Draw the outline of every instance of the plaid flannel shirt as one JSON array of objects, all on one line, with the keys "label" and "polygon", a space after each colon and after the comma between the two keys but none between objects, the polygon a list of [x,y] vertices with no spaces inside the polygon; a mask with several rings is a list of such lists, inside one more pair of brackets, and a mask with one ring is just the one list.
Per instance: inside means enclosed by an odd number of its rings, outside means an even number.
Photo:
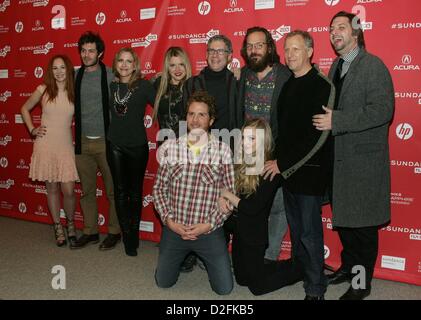
[{"label": "plaid flannel shirt", "polygon": [[231,151],[228,145],[220,141],[211,134],[207,144],[203,149],[199,157],[194,156],[187,146],[187,135],[175,139],[168,140],[158,149],[158,161],[160,165],[158,171],[153,189],[154,205],[164,223],[168,217],[181,224],[190,225],[201,223],[211,223],[211,232],[222,226],[224,221],[228,218],[229,214],[225,214],[220,211],[217,201],[220,195],[221,188],[225,188],[233,192],[234,188],[234,174]]}]

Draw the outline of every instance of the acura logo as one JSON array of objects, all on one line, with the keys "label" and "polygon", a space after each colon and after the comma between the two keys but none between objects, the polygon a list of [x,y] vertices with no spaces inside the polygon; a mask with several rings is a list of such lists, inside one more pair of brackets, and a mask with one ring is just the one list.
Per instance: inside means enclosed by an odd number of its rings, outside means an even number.
[{"label": "acura logo", "polygon": [[410,64],[412,60],[412,57],[410,55],[406,54],[402,56],[402,63],[405,64]]},{"label": "acura logo", "polygon": [[236,7],[238,3],[237,0],[230,0],[230,7]]},{"label": "acura logo", "polygon": [[122,10],[120,14],[120,17],[123,19],[127,17],[127,12],[124,10]]},{"label": "acura logo", "polygon": [[146,62],[145,65],[145,69],[150,70],[152,66],[151,62]]}]

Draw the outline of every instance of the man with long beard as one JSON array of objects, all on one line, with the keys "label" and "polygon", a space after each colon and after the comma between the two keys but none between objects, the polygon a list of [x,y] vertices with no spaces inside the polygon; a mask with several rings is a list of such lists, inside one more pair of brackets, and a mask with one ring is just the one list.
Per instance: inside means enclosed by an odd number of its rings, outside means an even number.
[{"label": "man with long beard", "polygon": [[[266,120],[270,125],[275,142],[276,140],[278,131],[277,124],[277,101],[283,86],[290,76],[291,73],[287,67],[280,63],[280,58],[277,52],[275,43],[270,33],[267,29],[260,27],[253,27],[248,29],[241,50],[241,54],[247,65],[242,68],[239,84],[239,90],[237,114],[240,129],[246,119],[255,118],[260,118]],[[269,219],[269,246],[266,251],[265,256],[265,262],[269,263],[277,260],[280,253],[281,243],[287,229],[287,225],[283,197],[282,188],[279,188],[275,196]]]}]

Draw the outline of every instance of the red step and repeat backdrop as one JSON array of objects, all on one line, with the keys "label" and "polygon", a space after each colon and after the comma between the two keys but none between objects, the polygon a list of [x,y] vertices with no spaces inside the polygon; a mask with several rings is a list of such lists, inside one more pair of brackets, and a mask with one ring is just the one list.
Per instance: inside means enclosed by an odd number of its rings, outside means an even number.
[{"label": "red step and repeat backdrop", "polygon": [[[0,0],[0,215],[50,224],[44,184],[28,180],[28,171],[33,142],[26,129],[19,113],[20,107],[42,81],[48,59],[54,54],[63,53],[69,55],[76,67],[80,65],[76,43],[81,33],[87,30],[98,31],[106,42],[105,63],[110,65],[115,51],[124,46],[134,47],[141,58],[142,71],[147,79],[161,70],[164,51],[170,46],[184,46],[191,57],[194,75],[206,65],[205,54],[207,39],[216,34],[224,34],[232,39],[234,47],[233,67],[241,67],[244,63],[240,55],[240,47],[247,28],[256,25],[264,26],[271,31],[282,57],[283,36],[291,30],[302,29],[310,31],[315,40],[315,54],[313,60],[326,74],[335,56],[329,42],[328,30],[331,17],[340,10],[352,11],[362,18],[368,50],[381,57],[391,72],[395,84],[396,112],[390,130],[392,185],[391,195],[392,222],[380,232],[380,250],[375,273],[376,277],[421,285],[421,158],[421,137],[417,131],[421,129],[421,90],[420,86],[421,44],[421,2],[417,0],[161,0]],[[158,128],[152,123],[150,107],[144,121],[150,140],[150,157],[145,180],[141,234],[142,239],[159,242],[161,227],[153,209],[151,190],[157,168],[155,159],[156,147],[155,135]],[[330,207],[325,207],[323,214],[325,233],[325,255],[327,264],[338,268],[340,261],[340,244],[336,233],[332,231]],[[107,220],[107,203],[101,178],[99,176],[97,194],[100,199],[100,224]],[[288,238],[283,243],[283,257],[290,254],[290,242]],[[34,124],[40,124],[40,107],[33,112]],[[84,221],[78,205],[76,218],[79,228]],[[77,195],[82,193],[77,184]]]}]

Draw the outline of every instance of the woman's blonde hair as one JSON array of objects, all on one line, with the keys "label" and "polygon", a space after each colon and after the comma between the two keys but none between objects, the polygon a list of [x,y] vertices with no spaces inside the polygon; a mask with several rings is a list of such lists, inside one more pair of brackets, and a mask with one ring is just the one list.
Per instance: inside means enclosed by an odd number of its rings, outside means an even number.
[{"label": "woman's blonde hair", "polygon": [[186,74],[185,78],[181,81],[180,90],[182,90],[183,85],[186,80],[191,77],[192,74],[190,61],[188,56],[184,49],[180,47],[170,47],[165,53],[163,69],[162,73],[159,87],[157,91],[154,107],[153,114],[153,120],[157,120],[158,111],[161,98],[166,94],[168,90],[168,86],[170,82],[171,78],[169,71],[170,63],[170,59],[173,57],[177,57],[181,58],[186,70]]},{"label": "woman's blonde hair", "polygon": [[[259,185],[259,178],[260,172],[255,171],[251,174],[247,172],[247,170],[257,166],[256,162],[260,160],[264,162],[271,159],[273,150],[273,139],[270,127],[266,121],[262,119],[250,119],[246,121],[241,130],[243,135],[246,128],[257,129],[261,129],[264,135],[255,133],[256,135],[256,148],[264,147],[263,153],[264,159],[257,159],[255,163],[250,163],[245,159],[246,155],[244,154],[243,147],[236,149],[238,150],[235,163],[235,185],[236,193],[245,195],[247,197],[256,191]],[[259,152],[255,152],[253,156],[258,158]],[[243,144],[242,139],[241,142]]]},{"label": "woman's blonde hair", "polygon": [[139,57],[133,49],[128,47],[123,47],[116,53],[113,61],[112,70],[115,76],[118,77],[120,76],[116,68],[118,60],[120,56],[123,52],[127,52],[131,54],[133,58],[134,66],[135,69],[130,78],[128,84],[128,89],[132,89],[135,82],[137,80],[141,78],[140,63]]}]

